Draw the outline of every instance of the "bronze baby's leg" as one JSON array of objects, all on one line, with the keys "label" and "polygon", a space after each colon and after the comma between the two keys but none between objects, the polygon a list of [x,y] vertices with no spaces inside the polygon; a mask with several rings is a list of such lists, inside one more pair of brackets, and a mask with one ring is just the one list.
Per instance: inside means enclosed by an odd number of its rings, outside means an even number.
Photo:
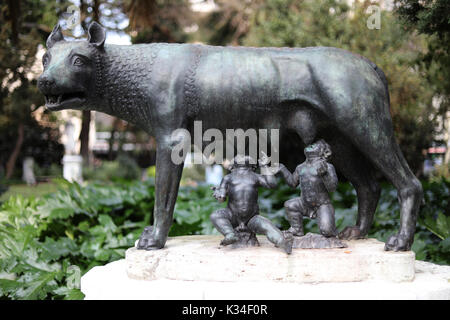
[{"label": "bronze baby's leg", "polygon": [[213,224],[218,231],[223,234],[225,238],[222,240],[221,245],[228,245],[237,242],[239,239],[235,233],[234,228],[232,222],[232,212],[228,208],[224,208],[215,211],[211,214],[210,218]]},{"label": "bronze baby's leg", "polygon": [[335,237],[337,234],[335,222],[335,218],[334,209],[332,205],[330,204],[325,204],[320,206],[317,210],[317,221],[319,228],[321,234],[326,237]]},{"label": "bronze baby's leg", "polygon": [[284,204],[286,215],[290,225],[289,232],[296,236],[304,236],[303,225],[303,207],[301,204],[301,198],[295,198],[285,202]]},{"label": "bronze baby's leg", "polygon": [[250,219],[247,225],[250,230],[258,234],[263,234],[267,236],[268,240],[275,244],[278,247],[283,248],[286,253],[290,254],[292,250],[293,238],[285,238],[283,234],[271,221],[266,218],[259,215],[256,215]]}]

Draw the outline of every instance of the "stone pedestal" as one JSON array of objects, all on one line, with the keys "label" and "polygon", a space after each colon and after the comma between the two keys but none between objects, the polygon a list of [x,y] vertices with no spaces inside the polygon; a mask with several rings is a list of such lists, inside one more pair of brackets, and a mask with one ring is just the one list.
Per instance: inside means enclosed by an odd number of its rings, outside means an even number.
[{"label": "stone pedestal", "polygon": [[127,250],[125,259],[111,263],[102,267],[94,267],[82,278],[81,287],[87,299],[450,299],[450,266],[439,266],[425,262],[415,261],[414,252],[387,252],[383,250],[384,244],[374,239],[345,241],[347,248],[331,249],[294,249],[291,255],[287,255],[267,241],[264,237],[258,237],[261,246],[237,249],[219,246],[221,236],[187,236],[168,239],[165,249],[150,251],[144,251],[131,248]]},{"label": "stone pedestal", "polygon": [[36,179],[34,173],[34,159],[31,157],[26,157],[23,161],[23,174],[22,178],[27,184],[28,185],[35,185],[36,183]]},{"label": "stone pedestal", "polygon": [[219,246],[222,236],[185,236],[173,238],[168,240],[164,249],[160,250],[145,251],[131,248],[126,251],[127,273],[130,278],[141,280],[169,279],[174,280],[203,281],[225,281],[229,282],[244,281],[259,281],[263,280],[300,283],[323,282],[350,282],[374,279],[400,282],[413,280],[415,256],[413,252],[388,252],[383,250],[385,244],[374,239],[347,241],[342,241],[349,247],[330,249],[293,249],[292,255],[288,255],[272,244],[264,237],[258,235],[259,247],[243,248],[235,248]]},{"label": "stone pedestal", "polygon": [[63,160],[62,158],[63,172],[63,177],[67,180],[71,182],[82,182],[82,168],[83,158],[79,155],[64,155]]}]

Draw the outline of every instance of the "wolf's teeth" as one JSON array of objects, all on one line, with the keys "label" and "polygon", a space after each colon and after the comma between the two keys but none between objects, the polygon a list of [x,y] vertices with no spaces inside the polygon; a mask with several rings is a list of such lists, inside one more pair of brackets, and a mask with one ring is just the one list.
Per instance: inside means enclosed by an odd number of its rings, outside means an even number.
[{"label": "wolf's teeth", "polygon": [[62,95],[56,96],[52,95],[48,95],[47,97],[46,95],[46,102],[50,104],[58,104],[60,103],[62,99]]}]

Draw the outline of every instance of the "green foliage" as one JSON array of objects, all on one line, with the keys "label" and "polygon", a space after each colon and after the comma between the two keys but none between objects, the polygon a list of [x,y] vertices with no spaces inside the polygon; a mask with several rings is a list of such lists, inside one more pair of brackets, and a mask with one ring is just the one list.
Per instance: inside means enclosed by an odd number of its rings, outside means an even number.
[{"label": "green foliage", "polygon": [[2,168],[0,165],[0,197],[8,190],[8,186],[4,185],[3,183],[4,177]]},{"label": "green foliage", "polygon": [[438,34],[444,39],[450,40],[450,22],[448,18],[448,14],[450,11],[450,3],[445,0],[395,0],[398,7],[397,12],[405,22],[411,25],[414,25],[417,30],[423,33],[430,34]]},{"label": "green foliage", "polygon": [[62,166],[55,163],[51,163],[50,166],[41,167],[37,165],[34,165],[34,172],[36,177],[45,177],[58,178],[62,178],[62,175],[63,171]]},{"label": "green foliage", "polygon": [[[36,58],[40,43],[44,43],[47,36],[51,29],[46,23],[56,24],[57,18],[55,12],[65,6],[60,2],[45,2],[34,0],[4,2],[0,4],[0,55],[0,166],[4,166],[9,161],[14,164],[21,164],[23,156],[33,156],[38,164],[42,166],[49,166],[51,162],[59,163],[63,154],[63,147],[59,142],[59,132],[55,119],[55,115],[49,115],[47,111],[40,114],[41,122],[37,121],[34,111],[44,103],[44,96],[37,90],[36,75],[40,73]],[[23,141],[18,138],[20,132],[24,134]],[[12,152],[16,148],[21,152],[16,155]],[[7,177],[12,172],[7,173]]]},{"label": "green foliage", "polygon": [[434,167],[435,169],[430,173],[429,178],[430,181],[440,182],[442,178],[443,179],[448,180],[450,179],[450,164],[446,163],[442,163],[444,164],[436,165]]},{"label": "green foliage", "polygon": [[183,170],[181,181],[182,184],[188,183],[192,183],[196,181],[204,181],[205,179],[205,167],[201,165],[193,165],[190,167],[185,167]]},{"label": "green foliage", "polygon": [[13,184],[8,186],[7,190],[4,194],[0,195],[0,202],[7,200],[10,196],[17,195],[21,195],[25,197],[38,196],[42,196],[47,194],[51,192],[54,192],[58,190],[58,186],[55,182],[39,183],[34,186],[29,186],[25,184],[21,180],[21,184]]},{"label": "green foliage", "polygon": [[89,167],[83,167],[83,177],[85,180],[104,181],[110,181],[135,180],[140,178],[141,174],[141,170],[138,165],[136,161],[131,157],[124,153],[119,155],[115,161],[103,161],[100,165],[93,168]]},{"label": "green foliage", "polygon": [[123,258],[125,249],[132,246],[141,233],[144,226],[150,224],[154,200],[154,184],[150,181],[143,183],[137,182],[120,185],[89,185],[83,188],[77,184],[67,184],[66,188],[41,198],[24,198],[20,196],[10,197],[0,208],[0,269],[4,271],[0,276],[0,297],[12,299],[79,299],[83,297],[76,285],[71,285],[73,267],[79,268],[81,275],[94,266]]},{"label": "green foliage", "polygon": [[440,99],[439,112],[444,118],[450,107],[450,83],[448,80],[450,76],[450,22],[449,18],[450,12],[450,2],[447,0],[396,0],[396,14],[407,28],[411,30],[417,31],[422,34],[428,35],[427,40],[427,51],[419,56],[416,62],[423,74],[434,89],[436,95]]},{"label": "green foliage", "polygon": [[169,234],[171,236],[191,234],[217,234],[209,218],[210,214],[214,211],[220,208],[225,207],[225,203],[218,203],[212,196],[212,191],[208,185],[202,185],[195,187],[189,186],[181,187],[178,196],[174,212],[174,223]]},{"label": "green foliage", "polygon": [[[419,241],[416,245],[424,244],[423,252],[425,261],[429,259],[437,263],[444,264],[450,264],[450,180],[442,179],[439,181],[424,183],[424,196],[426,205],[422,209],[419,218],[420,231],[418,233]],[[428,236],[430,231],[434,236]]]},{"label": "green foliage", "polygon": [[193,23],[193,15],[190,4],[188,0],[125,0],[124,8],[129,18],[129,25],[128,30],[133,31],[131,41],[135,44],[140,43],[163,42],[185,42],[187,39],[187,35],[183,29],[189,26]]}]

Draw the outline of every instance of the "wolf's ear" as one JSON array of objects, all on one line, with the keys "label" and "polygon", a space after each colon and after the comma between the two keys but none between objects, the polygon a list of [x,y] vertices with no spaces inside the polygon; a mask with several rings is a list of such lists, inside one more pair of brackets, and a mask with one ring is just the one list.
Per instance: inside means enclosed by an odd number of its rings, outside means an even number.
[{"label": "wolf's ear", "polygon": [[47,49],[50,49],[55,43],[60,41],[64,41],[64,38],[59,23],[57,23],[55,27],[53,29],[46,42]]},{"label": "wolf's ear", "polygon": [[88,41],[91,45],[92,44],[98,48],[103,48],[106,37],[106,33],[104,28],[98,23],[94,21],[90,25],[88,29]]}]

